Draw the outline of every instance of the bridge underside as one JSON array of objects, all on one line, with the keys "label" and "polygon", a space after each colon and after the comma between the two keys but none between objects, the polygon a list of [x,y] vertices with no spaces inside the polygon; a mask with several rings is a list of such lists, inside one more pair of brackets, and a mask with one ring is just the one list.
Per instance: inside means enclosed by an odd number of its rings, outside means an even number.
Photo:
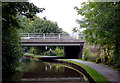
[{"label": "bridge underside", "polygon": [[82,52],[83,46],[64,46],[64,56],[67,58],[73,58],[71,59],[78,58],[82,58]]},{"label": "bridge underside", "polygon": [[60,39],[59,40],[57,39],[48,39],[50,40],[44,39],[46,40],[40,39],[33,39],[35,40],[31,39],[25,40],[25,39],[21,41],[23,44],[23,46],[64,46],[64,57],[69,58],[82,58],[82,53],[84,42],[84,40],[71,40],[70,39],[68,40],[63,39],[65,40]]},{"label": "bridge underside", "polygon": [[79,44],[71,44],[67,43],[69,44],[21,44],[24,46],[80,46],[80,42]]},{"label": "bridge underside", "polygon": [[82,40],[68,39],[24,39],[20,41],[23,43],[23,46],[79,46],[79,45],[84,43],[85,41],[86,40]]}]

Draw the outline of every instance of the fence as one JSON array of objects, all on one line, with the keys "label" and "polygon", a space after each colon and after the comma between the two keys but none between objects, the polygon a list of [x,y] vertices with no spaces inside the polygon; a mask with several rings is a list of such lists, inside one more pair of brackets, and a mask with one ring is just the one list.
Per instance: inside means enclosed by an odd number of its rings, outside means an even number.
[{"label": "fence", "polygon": [[75,37],[69,34],[59,33],[20,33],[21,35],[21,39],[84,39],[84,34],[78,34],[78,37]]}]

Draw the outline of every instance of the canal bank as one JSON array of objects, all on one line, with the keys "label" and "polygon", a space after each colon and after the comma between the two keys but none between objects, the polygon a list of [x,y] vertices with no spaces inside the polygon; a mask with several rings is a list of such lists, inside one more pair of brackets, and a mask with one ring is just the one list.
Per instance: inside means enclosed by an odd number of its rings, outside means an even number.
[{"label": "canal bank", "polygon": [[[105,82],[109,83],[109,81],[113,82],[113,83],[118,81],[115,80],[111,80],[113,79],[115,79],[110,77],[113,77],[108,73],[106,74],[110,76],[109,77],[112,79],[110,80],[106,78],[106,76],[100,73],[103,72],[105,74],[106,72],[105,71],[107,71],[107,68],[106,70],[103,68],[102,70],[98,67],[100,66],[96,66],[95,62],[92,66],[89,65],[91,62],[90,63],[84,62],[86,61],[82,61],[75,59],[57,59],[57,62],[61,63],[62,60],[64,63],[64,64],[67,63],[69,63],[66,65],[71,64],[72,64],[73,69],[74,68],[78,70],[82,70],[81,69],[83,70],[82,73],[85,72],[87,72],[85,73],[83,73],[87,76],[85,77],[88,77],[89,79],[90,82],[90,80],[92,78],[92,80],[93,81],[93,80],[97,82],[102,82],[107,83]],[[54,59],[50,58],[50,59],[43,59],[45,62],[47,60],[49,63],[49,61],[56,62],[56,59]],[[34,60],[35,60],[39,61],[40,60],[39,56],[38,58],[30,57]],[[79,69],[73,66],[74,64],[75,66],[75,64],[81,68]],[[99,72],[98,70],[96,69],[99,69]],[[100,70],[102,71],[100,72],[99,73]],[[88,65],[85,64],[87,63]],[[88,73],[88,75],[86,74],[87,73]],[[90,78],[89,77],[91,77],[91,78]],[[92,82],[91,82],[92,83],[94,83]]]},{"label": "canal bank", "polygon": [[82,68],[82,72],[88,77],[90,77],[91,80],[92,78],[91,83],[95,82],[98,83],[110,83],[104,76],[99,73],[94,69],[88,66],[75,61],[73,61],[69,59],[58,59],[59,62],[63,61],[61,62],[67,62],[67,63],[75,65],[79,67],[81,71]]},{"label": "canal bank", "polygon": [[107,66],[100,64],[96,64],[92,62],[88,62],[75,59],[68,59],[71,61],[77,62],[77,63],[86,65],[94,69],[99,73],[102,75],[108,80],[112,83],[119,83],[120,81],[119,79],[120,75],[120,71],[110,68]]},{"label": "canal bank", "polygon": [[[37,57],[38,58],[34,57],[30,57],[26,56],[24,57],[30,58],[36,61],[42,61],[40,60],[47,62],[54,62],[64,64],[64,65],[72,67],[72,70],[74,68],[76,70],[83,73],[83,75],[85,75],[88,79],[90,83],[95,83],[95,80],[88,74],[86,70],[83,69],[85,68],[80,67],[80,66],[73,63],[65,62],[67,61],[62,61],[63,59],[60,60],[59,58],[59,60],[57,59],[58,60],[50,58],[48,59],[44,59]],[[65,60],[66,60],[66,59],[65,58]]]},{"label": "canal bank", "polygon": [[52,61],[51,62],[47,61],[42,61],[39,59],[35,59],[31,57],[26,57],[26,60],[25,57],[22,61],[21,67],[20,65],[19,69],[21,70],[22,74],[21,83],[25,83],[27,82],[31,83],[35,82],[46,83],[75,83],[84,82],[88,82],[87,76],[86,78],[85,75],[81,72],[74,68],[69,65],[71,64],[67,64],[59,63],[55,61],[50,60]]}]

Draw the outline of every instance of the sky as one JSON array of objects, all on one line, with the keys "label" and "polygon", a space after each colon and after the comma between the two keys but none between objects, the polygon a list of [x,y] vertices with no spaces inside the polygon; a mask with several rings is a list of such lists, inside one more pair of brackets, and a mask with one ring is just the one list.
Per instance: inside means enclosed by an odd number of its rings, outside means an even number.
[{"label": "sky", "polygon": [[41,13],[37,14],[37,16],[41,18],[45,17],[49,20],[54,21],[52,22],[57,22],[58,26],[64,30],[62,31],[65,31],[69,33],[72,33],[72,28],[75,27],[79,27],[79,25],[76,21],[76,19],[81,19],[82,17],[83,16],[77,15],[77,11],[73,8],[76,6],[80,8],[81,7],[81,3],[86,1],[88,0],[28,0],[31,2],[35,5],[40,8],[45,8],[45,10]]}]

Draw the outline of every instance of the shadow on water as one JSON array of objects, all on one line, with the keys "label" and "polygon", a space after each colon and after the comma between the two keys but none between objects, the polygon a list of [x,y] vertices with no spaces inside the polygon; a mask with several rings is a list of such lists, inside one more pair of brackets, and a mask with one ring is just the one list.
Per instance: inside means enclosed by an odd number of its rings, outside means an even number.
[{"label": "shadow on water", "polygon": [[20,83],[22,77],[22,73],[19,71],[11,71],[7,70],[9,71],[5,71],[3,72],[2,70],[2,83]]},{"label": "shadow on water", "polygon": [[27,60],[28,61],[30,62],[26,62],[26,59],[23,63],[19,68],[22,73],[23,73],[21,81],[21,83],[25,83],[27,82],[31,83],[35,82],[46,83],[72,83],[85,82],[87,80],[84,75],[81,74],[71,68],[68,68],[70,67],[63,65],[65,64],[57,63],[58,62],[51,60],[53,59],[48,59],[50,60],[45,61],[47,60],[42,61],[44,60],[40,61],[35,61],[29,60],[31,61]]},{"label": "shadow on water", "polygon": [[88,82],[88,80],[84,74],[80,72],[79,73],[76,69],[78,68],[73,67],[69,64],[61,62],[58,63],[58,60],[56,63],[56,61],[51,59],[47,60],[44,59],[40,61],[35,61],[32,59],[28,58],[24,58],[22,62],[22,63],[18,69],[20,71],[15,72],[11,78],[11,79],[15,81],[11,83],[37,83],[35,82],[40,83],[75,83],[84,82]]}]

